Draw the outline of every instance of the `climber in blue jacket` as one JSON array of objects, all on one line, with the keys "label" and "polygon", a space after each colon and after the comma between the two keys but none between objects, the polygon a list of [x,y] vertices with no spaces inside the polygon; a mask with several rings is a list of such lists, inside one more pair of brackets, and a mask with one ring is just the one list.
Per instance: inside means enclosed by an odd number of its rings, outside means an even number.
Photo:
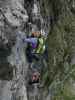
[{"label": "climber in blue jacket", "polygon": [[[20,33],[17,34],[20,39],[22,40],[23,44],[26,43],[28,44],[26,49],[26,53],[28,61],[31,63],[32,63],[33,59],[39,60],[39,57],[35,54],[43,54],[45,50],[45,40],[46,40],[41,34],[41,32],[33,32],[30,37],[22,36],[22,33],[18,32]],[[20,43],[20,45],[21,45],[21,44]]]}]

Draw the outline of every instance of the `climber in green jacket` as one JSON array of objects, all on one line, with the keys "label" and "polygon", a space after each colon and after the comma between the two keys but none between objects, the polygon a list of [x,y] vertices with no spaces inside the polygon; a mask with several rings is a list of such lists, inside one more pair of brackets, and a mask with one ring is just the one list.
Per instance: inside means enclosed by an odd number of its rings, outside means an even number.
[{"label": "climber in green jacket", "polygon": [[[43,54],[46,48],[45,44],[46,38],[40,33],[42,32],[33,32],[29,38],[28,37],[29,40],[26,40],[25,38],[26,43],[27,42],[29,41],[30,43],[28,45],[27,49],[26,53],[27,51],[27,56],[30,60],[32,62],[33,57],[35,60],[35,57],[37,61],[38,60],[35,55],[39,55],[37,54],[42,55]],[[37,45],[34,47],[34,45],[32,43],[33,39],[34,37],[36,41],[37,40],[36,44],[35,42],[33,43]],[[30,40],[31,38],[32,40]],[[32,45],[31,45],[31,44],[32,44]]]},{"label": "climber in green jacket", "polygon": [[43,36],[42,36],[41,32],[36,32],[32,33],[33,36],[38,38],[37,41],[37,46],[33,51],[33,53],[38,54],[43,54],[45,50],[45,42],[46,38]]}]

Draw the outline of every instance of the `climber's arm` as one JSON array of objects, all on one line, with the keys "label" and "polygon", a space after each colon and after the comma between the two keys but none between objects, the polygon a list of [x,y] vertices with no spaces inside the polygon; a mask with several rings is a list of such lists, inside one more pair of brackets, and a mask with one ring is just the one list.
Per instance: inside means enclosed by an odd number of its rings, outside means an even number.
[{"label": "climber's arm", "polygon": [[23,42],[26,43],[24,42],[29,43],[33,44],[31,43],[37,43],[37,38],[23,38]]}]

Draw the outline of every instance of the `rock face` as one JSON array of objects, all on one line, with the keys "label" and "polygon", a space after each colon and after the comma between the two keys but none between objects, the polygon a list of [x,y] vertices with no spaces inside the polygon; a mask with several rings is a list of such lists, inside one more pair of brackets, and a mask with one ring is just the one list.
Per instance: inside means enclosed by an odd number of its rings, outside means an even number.
[{"label": "rock face", "polygon": [[[26,76],[28,67],[28,64],[25,55],[25,50],[26,44],[23,44],[21,38],[22,37],[23,37],[28,33],[32,31],[41,31],[41,28],[44,29],[43,27],[44,23],[43,24],[43,19],[40,13],[40,8],[39,1],[35,0],[16,0],[0,0],[0,33],[0,100],[27,100],[26,80]],[[19,36],[20,33],[20,38]]]},{"label": "rock face", "polygon": [[[22,60],[24,60],[23,62],[25,63],[21,63],[24,65],[20,65],[20,63],[17,65],[15,62],[16,61],[15,56],[16,56],[15,52],[16,46],[16,37],[17,27],[19,30],[23,28],[25,23],[28,21],[28,16],[26,10],[27,9],[24,9],[23,1],[19,0],[6,0],[4,1],[0,0],[1,9],[0,10],[0,100],[17,100],[17,97],[20,100],[27,100],[27,97],[25,84],[23,74],[22,75],[20,74],[23,69],[26,70],[22,67],[28,66],[24,64],[26,64],[26,62],[24,62],[27,61],[24,58],[23,56]],[[16,68],[17,74],[16,71],[14,75],[14,68]],[[20,51],[22,55],[25,55],[21,52],[23,51]],[[15,85],[19,85],[17,86],[15,88]],[[18,79],[19,77],[20,79],[20,80]],[[18,90],[16,89],[17,87],[18,89]],[[14,96],[15,93],[15,98]],[[15,58],[15,60],[14,62],[14,60]],[[20,68],[21,67],[23,68]],[[15,90],[12,90],[13,89]]]}]

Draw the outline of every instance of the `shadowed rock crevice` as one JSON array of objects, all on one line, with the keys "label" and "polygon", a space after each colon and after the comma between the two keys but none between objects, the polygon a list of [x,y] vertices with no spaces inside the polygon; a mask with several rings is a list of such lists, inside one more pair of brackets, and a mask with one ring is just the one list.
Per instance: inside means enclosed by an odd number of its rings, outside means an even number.
[{"label": "shadowed rock crevice", "polygon": [[0,80],[12,80],[13,76],[13,68],[9,63],[7,60],[7,58],[11,53],[11,49],[10,45],[9,47],[7,43],[6,45],[1,43],[0,44]]}]

